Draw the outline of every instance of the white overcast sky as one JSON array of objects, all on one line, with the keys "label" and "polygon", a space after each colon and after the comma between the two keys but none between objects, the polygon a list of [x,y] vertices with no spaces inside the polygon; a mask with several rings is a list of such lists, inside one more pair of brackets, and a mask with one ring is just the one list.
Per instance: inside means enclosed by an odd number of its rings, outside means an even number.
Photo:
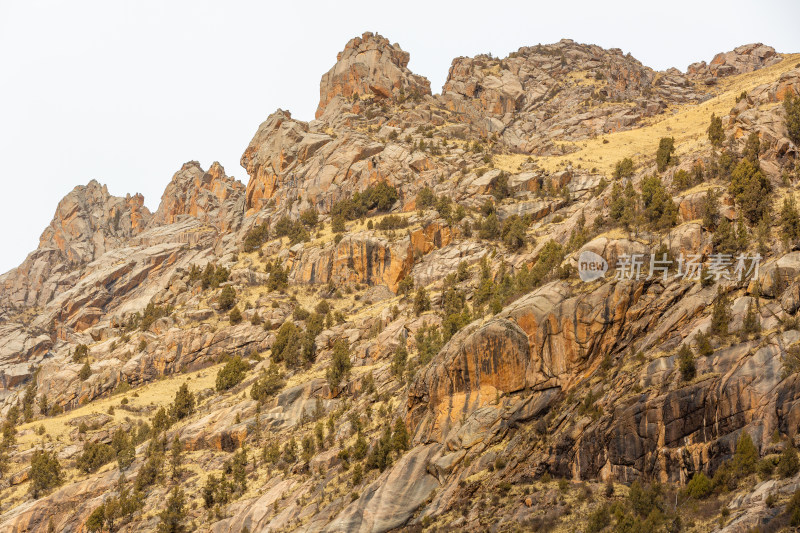
[{"label": "white overcast sky", "polygon": [[312,120],[319,98],[319,82],[349,38],[370,30],[379,32],[411,53],[410,69],[429,78],[435,93],[440,91],[453,57],[489,52],[502,57],[522,46],[554,42],[562,38],[620,48],[655,69],[680,68],[745,43],[763,42],[785,52],[800,52],[800,1],[783,1],[665,2],[561,1],[533,2],[473,1],[441,2],[287,2],[127,1],[72,1],[0,0],[0,246],[0,273],[17,265],[37,246],[39,236],[52,217],[58,201],[75,186],[95,179],[108,185],[111,194],[144,193],[146,205],[154,211],[169,180],[185,161],[198,159],[205,168],[218,159],[229,173],[246,183],[247,177],[238,160],[258,126],[275,108],[289,109],[297,119]]}]

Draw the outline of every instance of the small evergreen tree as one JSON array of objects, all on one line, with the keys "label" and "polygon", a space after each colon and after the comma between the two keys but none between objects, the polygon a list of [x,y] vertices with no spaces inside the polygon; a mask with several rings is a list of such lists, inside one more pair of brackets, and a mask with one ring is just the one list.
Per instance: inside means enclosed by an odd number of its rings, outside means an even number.
[{"label": "small evergreen tree", "polygon": [[231,324],[234,325],[239,324],[243,318],[238,306],[236,306],[229,312],[229,319]]},{"label": "small evergreen tree", "polygon": [[413,306],[415,314],[418,316],[427,311],[431,309],[431,303],[426,290],[424,287],[418,287]]},{"label": "small evergreen tree", "polygon": [[800,461],[798,458],[798,452],[791,442],[788,442],[780,456],[777,466],[777,473],[782,478],[788,478],[794,476],[800,469]]},{"label": "small evergreen tree", "polygon": [[683,344],[678,355],[679,368],[683,381],[691,381],[696,375],[696,366],[693,353],[688,344]]},{"label": "small evergreen tree", "polygon": [[784,108],[786,116],[785,121],[789,137],[795,145],[800,146],[800,94],[796,95],[788,95],[784,101]]},{"label": "small evergreen tree", "polygon": [[760,152],[760,141],[759,137],[757,133],[753,132],[748,137],[742,154],[743,158],[747,160],[756,165],[758,165],[759,156]]},{"label": "small evergreen tree", "polygon": [[757,164],[748,159],[743,159],[732,172],[729,190],[746,219],[753,225],[769,214],[770,198],[771,185]]},{"label": "small evergreen tree", "polygon": [[171,474],[172,480],[179,480],[182,472],[182,456],[183,446],[178,434],[176,433],[172,442],[170,458]]},{"label": "small evergreen tree", "polygon": [[724,140],[724,134],[722,122],[721,118],[712,113],[709,126],[707,130],[708,137],[712,145],[716,147],[720,147]]},{"label": "small evergreen tree", "polygon": [[328,383],[332,391],[337,390],[342,380],[346,380],[349,376],[350,370],[352,366],[350,359],[348,342],[344,338],[335,342],[332,353],[330,366],[327,371],[327,377]]},{"label": "small evergreen tree", "polygon": [[660,140],[656,156],[656,162],[658,171],[663,172],[670,166],[677,164],[677,159],[674,155],[675,150],[674,143],[674,138],[670,137],[665,137]]},{"label": "small evergreen tree", "polygon": [[703,204],[703,227],[707,229],[713,229],[717,227],[717,221],[719,218],[719,203],[717,200],[717,192],[713,189],[706,190],[706,195]]},{"label": "small evergreen tree", "polygon": [[183,533],[187,530],[183,523],[186,517],[184,492],[176,485],[172,490],[166,503],[166,507],[159,514],[160,521],[157,527],[157,533]]},{"label": "small evergreen tree", "polygon": [[250,392],[251,398],[262,403],[271,397],[281,390],[284,386],[284,382],[278,366],[275,362],[271,362],[268,368],[263,370],[261,377],[254,382]]},{"label": "small evergreen tree", "polygon": [[404,340],[401,340],[401,342],[396,349],[393,358],[391,367],[392,373],[395,377],[401,377],[405,371],[408,353]]},{"label": "small evergreen tree", "polygon": [[727,294],[725,294],[720,287],[712,309],[712,320],[710,330],[713,335],[724,337],[728,335],[728,328],[731,317],[730,303]]},{"label": "small evergreen tree", "polygon": [[392,449],[397,452],[408,450],[410,444],[409,441],[409,435],[405,423],[401,417],[396,419],[392,435]]},{"label": "small evergreen tree", "polygon": [[239,384],[244,378],[249,366],[239,355],[229,360],[223,368],[218,373],[216,379],[216,391],[222,391],[227,390]]},{"label": "small evergreen tree", "polygon": [[135,458],[135,446],[132,441],[127,432],[119,428],[114,434],[112,440],[112,446],[115,452],[119,469],[124,470],[128,468],[133,462]]},{"label": "small evergreen tree", "polygon": [[195,406],[195,395],[190,391],[186,382],[184,382],[176,393],[170,411],[172,417],[177,420],[181,420],[193,414]]},{"label": "small evergreen tree", "polygon": [[784,200],[781,212],[781,233],[785,243],[788,245],[800,239],[800,215],[798,212],[796,202],[793,195],[788,195]]},{"label": "small evergreen tree", "polygon": [[60,464],[56,455],[55,451],[49,451],[42,449],[34,451],[31,457],[31,467],[29,473],[29,477],[31,481],[29,489],[33,498],[37,499],[51,489],[61,485],[63,482],[63,476]]},{"label": "small evergreen tree", "polygon": [[86,361],[80,370],[78,376],[82,381],[85,381],[91,376],[92,372],[91,368],[88,361]]},{"label": "small evergreen tree", "polygon": [[615,168],[612,175],[614,179],[629,178],[633,176],[634,170],[634,165],[632,159],[628,158],[624,158],[615,164]]},{"label": "small evergreen tree", "polygon": [[736,450],[734,454],[733,463],[734,472],[739,479],[755,472],[756,466],[759,456],[758,452],[749,434],[745,431],[743,431],[737,443]]},{"label": "small evergreen tree", "polygon": [[221,291],[218,299],[218,303],[220,310],[227,311],[233,308],[236,302],[236,292],[234,288],[230,286],[225,286]]}]

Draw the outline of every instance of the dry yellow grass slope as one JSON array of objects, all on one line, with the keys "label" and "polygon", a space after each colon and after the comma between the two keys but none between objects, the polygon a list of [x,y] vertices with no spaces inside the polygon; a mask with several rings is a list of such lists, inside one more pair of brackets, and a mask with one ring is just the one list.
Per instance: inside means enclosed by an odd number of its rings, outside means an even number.
[{"label": "dry yellow grass slope", "polygon": [[[20,425],[18,429],[22,435],[17,439],[22,446],[33,446],[48,436],[54,439],[65,438],[76,426],[71,425],[70,421],[76,418],[96,413],[107,413],[110,407],[115,407],[113,425],[123,423],[126,417],[133,419],[150,417],[150,412],[140,417],[128,410],[118,409],[123,398],[128,398],[128,406],[134,409],[149,406],[166,406],[174,400],[175,394],[182,384],[186,382],[190,390],[195,393],[208,388],[215,388],[216,373],[223,365],[217,365],[197,371],[170,376],[124,393],[96,400],[86,405],[57,416]],[[36,430],[44,425],[45,434],[41,436],[36,434]]]},{"label": "dry yellow grass slope", "polygon": [[[736,97],[744,91],[750,91],[758,86],[778,79],[781,74],[796,67],[800,54],[784,54],[783,61],[757,71],[723,79],[714,90],[716,96],[698,105],[687,105],[674,108],[655,118],[652,122],[632,130],[616,132],[573,144],[579,147],[578,151],[563,156],[543,157],[536,158],[537,163],[547,171],[554,171],[570,162],[583,168],[596,168],[603,173],[610,174],[616,162],[628,156],[638,163],[654,157],[661,137],[674,137],[678,156],[692,151],[707,140],[706,132],[711,114],[727,115],[736,102]],[[529,156],[514,154],[494,156],[495,167],[516,173],[519,166]]]}]

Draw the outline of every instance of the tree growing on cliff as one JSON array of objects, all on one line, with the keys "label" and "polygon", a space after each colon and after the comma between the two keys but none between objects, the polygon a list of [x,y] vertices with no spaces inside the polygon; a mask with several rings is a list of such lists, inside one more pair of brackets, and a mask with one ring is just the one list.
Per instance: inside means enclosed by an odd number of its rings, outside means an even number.
[{"label": "tree growing on cliff", "polygon": [[170,409],[170,415],[176,420],[181,420],[191,415],[194,411],[196,402],[194,393],[190,391],[186,382],[185,381],[176,392],[175,397]]},{"label": "tree growing on cliff", "polygon": [[681,348],[678,354],[678,360],[681,377],[684,381],[691,381],[696,375],[696,366],[694,356],[691,349],[688,344],[684,344]]},{"label": "tree growing on cliff", "polygon": [[89,349],[86,344],[79,344],[75,349],[72,355],[73,362],[78,363],[84,361],[88,359]]},{"label": "tree growing on cliff", "polygon": [[624,158],[616,163],[612,176],[614,179],[629,178],[633,176],[634,170],[634,164],[631,158]]},{"label": "tree growing on cliff", "polygon": [[218,298],[218,303],[220,310],[227,311],[233,308],[236,303],[236,292],[234,288],[230,286],[227,286],[222,289]]},{"label": "tree growing on cliff", "polygon": [[656,155],[656,164],[659,172],[663,172],[670,166],[677,164],[677,157],[674,156],[675,149],[674,144],[674,138],[670,137],[665,137],[660,140],[658,149]]},{"label": "tree growing on cliff", "polygon": [[710,330],[711,333],[720,337],[726,337],[728,334],[728,329],[731,318],[730,300],[720,287],[712,309],[712,318]]},{"label": "tree growing on cliff", "polygon": [[713,146],[717,147],[721,146],[724,140],[724,134],[721,117],[717,117],[716,115],[712,113],[709,126],[707,130],[708,138]]},{"label": "tree growing on cliff", "polygon": [[61,485],[64,480],[60,464],[56,455],[55,451],[49,451],[42,449],[37,449],[31,457],[31,465],[29,476],[31,481],[29,490],[33,498],[37,499],[51,489]]},{"label": "tree growing on cliff", "polygon": [[786,115],[786,125],[789,137],[795,145],[800,146],[800,94],[796,95],[788,95],[784,101],[784,108]]},{"label": "tree growing on cliff", "polygon": [[236,325],[242,322],[243,317],[237,305],[229,312],[229,320],[232,325]]},{"label": "tree growing on cliff", "polygon": [[253,400],[263,402],[273,396],[283,388],[284,384],[283,377],[280,372],[278,365],[273,360],[268,368],[263,370],[261,377],[254,382],[251,388],[250,395]]},{"label": "tree growing on cliff", "polygon": [[641,186],[641,196],[644,209],[644,214],[654,228],[661,229],[666,229],[674,226],[677,220],[677,208],[671,197],[667,192],[659,176],[654,175],[643,179]]},{"label": "tree growing on cliff", "polygon": [[349,347],[346,339],[341,339],[335,342],[331,358],[331,362],[326,374],[329,385],[332,391],[337,390],[342,380],[346,380],[349,375],[352,364],[350,360]]},{"label": "tree growing on cliff", "polygon": [[157,533],[183,533],[187,530],[183,523],[186,517],[184,492],[176,485],[172,490],[164,508],[159,515],[160,520],[157,529]]},{"label": "tree growing on cliff", "polygon": [[222,391],[227,390],[239,384],[244,379],[246,371],[249,370],[249,366],[239,355],[229,360],[223,368],[218,373],[216,379],[216,391]]},{"label": "tree growing on cliff", "polygon": [[85,381],[91,376],[92,372],[91,368],[88,361],[86,361],[81,368],[78,374],[78,376],[81,381]]},{"label": "tree growing on cliff", "polygon": [[418,316],[427,311],[431,309],[431,303],[427,291],[424,287],[419,287],[416,294],[413,305],[414,313]]},{"label": "tree growing on cliff", "polygon": [[771,201],[770,195],[771,185],[756,163],[748,159],[742,159],[731,174],[731,180],[729,191],[745,217],[753,225],[768,215]]}]

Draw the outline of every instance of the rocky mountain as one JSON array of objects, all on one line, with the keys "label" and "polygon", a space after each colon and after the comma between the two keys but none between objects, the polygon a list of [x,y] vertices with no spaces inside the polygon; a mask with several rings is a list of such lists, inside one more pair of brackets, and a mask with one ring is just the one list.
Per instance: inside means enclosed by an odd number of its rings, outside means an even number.
[{"label": "rocky mountain", "polygon": [[36,250],[17,268],[0,277],[0,531],[579,531],[775,531],[800,525],[800,318],[800,216],[796,203],[800,133],[800,54],[779,53],[764,44],[746,45],[681,70],[655,71],[622,51],[569,41],[524,47],[502,59],[486,55],[454,59],[440,95],[408,68],[409,54],[380,35],[368,33],[349,41],[321,82],[316,119],[305,123],[280,108],[259,126],[241,158],[249,183],[230,178],[220,164],[187,163],[173,175],[154,214],[139,195],[116,198],[94,180],[62,199]]}]

